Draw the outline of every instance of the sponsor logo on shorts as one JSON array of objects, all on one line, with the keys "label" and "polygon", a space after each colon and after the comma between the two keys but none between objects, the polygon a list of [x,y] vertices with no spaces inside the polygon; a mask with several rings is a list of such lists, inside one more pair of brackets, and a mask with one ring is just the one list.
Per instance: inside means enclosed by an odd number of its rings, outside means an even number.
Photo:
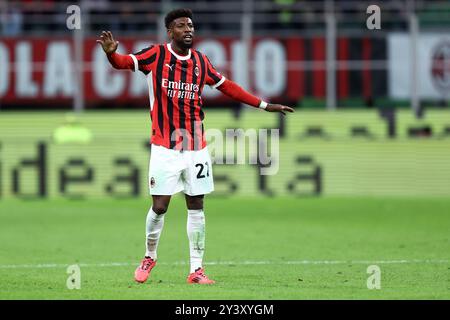
[{"label": "sponsor logo on shorts", "polygon": [[150,182],[150,186],[152,189],[155,185],[155,181],[154,177],[151,177]]}]

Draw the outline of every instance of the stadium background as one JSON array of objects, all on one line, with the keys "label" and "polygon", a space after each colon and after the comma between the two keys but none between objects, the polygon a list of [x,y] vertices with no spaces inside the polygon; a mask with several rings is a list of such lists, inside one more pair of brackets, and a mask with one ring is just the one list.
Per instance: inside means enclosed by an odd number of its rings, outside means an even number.
[{"label": "stadium background", "polygon": [[[363,217],[355,243],[365,238],[379,212],[389,211],[399,215],[392,226],[388,213],[380,223],[381,234],[368,236],[367,241],[387,241],[372,255],[357,246],[348,255],[337,253],[339,259],[390,259],[440,260],[436,264],[409,266],[411,274],[420,270],[434,275],[431,288],[422,292],[427,297],[448,298],[448,248],[450,177],[450,111],[448,106],[450,87],[450,3],[443,1],[304,1],[284,0],[262,1],[117,1],[107,0],[70,2],[50,1],[7,1],[1,3],[0,76],[0,199],[4,249],[0,271],[9,271],[8,266],[25,265],[17,253],[24,249],[23,238],[17,239],[21,225],[32,222],[42,210],[52,212],[46,219],[60,219],[53,205],[63,211],[81,207],[90,214],[80,213],[86,225],[103,217],[101,210],[128,207],[137,232],[133,233],[133,254],[117,255],[127,261],[134,261],[142,248],[139,234],[148,201],[147,177],[150,123],[145,77],[141,74],[113,70],[95,40],[103,29],[112,31],[122,53],[135,52],[151,43],[165,42],[164,14],[175,7],[188,7],[193,10],[196,33],[195,47],[208,55],[216,68],[245,88],[267,100],[295,107],[296,113],[284,117],[243,106],[209,89],[205,89],[205,128],[229,129],[280,128],[280,168],[278,175],[262,177],[256,165],[214,165],[217,192],[208,197],[211,207],[224,214],[230,209],[248,216],[240,222],[251,230],[253,219],[265,219],[258,202],[270,213],[284,212],[290,225],[280,225],[280,230],[300,232],[310,218],[325,228],[321,232],[340,233],[343,229],[334,230],[329,223],[340,217],[355,222]],[[74,257],[48,250],[35,263],[87,261],[94,263],[121,259],[108,257],[98,261],[85,252]],[[310,248],[309,256],[294,249],[285,254],[293,260],[311,259],[326,260],[330,253],[345,251],[345,235],[335,251]],[[413,245],[405,256],[390,251],[390,232],[398,233],[400,243],[417,240],[416,234],[427,244],[418,249]],[[51,292],[36,291],[28,295],[15,287],[6,274],[3,280],[9,285],[1,297],[55,297]],[[66,27],[67,7],[73,4],[81,6],[81,30],[70,30]],[[381,8],[381,29],[369,29],[365,21],[371,16],[365,11],[373,3]],[[394,295],[367,296],[350,290],[346,292],[336,291],[324,296],[315,291],[309,297],[402,297]],[[274,289],[272,295],[262,296],[245,292],[233,297],[294,298],[305,297],[294,289],[284,296]],[[36,233],[35,244],[53,246],[65,237],[50,227],[47,231],[55,236],[47,243]],[[75,142],[65,141],[60,128],[75,132]],[[237,234],[232,216],[221,221]],[[253,252],[244,250],[243,259],[257,259]],[[412,292],[404,288],[404,297],[417,298],[410,283]],[[262,222],[257,229],[262,238],[266,234]],[[301,239],[283,239],[302,247]],[[177,198],[173,207],[182,210],[182,200]],[[185,216],[172,211],[182,225]],[[214,245],[214,231],[210,231],[208,240]],[[178,230],[167,228],[167,237]],[[57,290],[56,297],[68,297]],[[166,298],[185,296],[166,294]],[[17,277],[24,274],[18,267]]]}]

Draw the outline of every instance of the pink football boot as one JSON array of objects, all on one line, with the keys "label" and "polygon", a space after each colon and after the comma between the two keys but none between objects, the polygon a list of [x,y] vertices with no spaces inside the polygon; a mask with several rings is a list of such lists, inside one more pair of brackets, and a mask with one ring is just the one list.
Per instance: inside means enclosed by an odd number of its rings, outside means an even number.
[{"label": "pink football boot", "polygon": [[135,280],[140,283],[144,283],[148,278],[151,270],[156,265],[156,261],[149,257],[145,257],[135,271]]}]

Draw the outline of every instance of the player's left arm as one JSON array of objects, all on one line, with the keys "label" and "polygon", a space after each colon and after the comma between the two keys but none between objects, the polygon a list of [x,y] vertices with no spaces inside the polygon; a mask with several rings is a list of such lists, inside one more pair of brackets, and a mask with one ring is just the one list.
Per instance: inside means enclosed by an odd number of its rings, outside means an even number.
[{"label": "player's left arm", "polygon": [[250,105],[254,107],[261,108],[269,112],[281,112],[284,116],[286,112],[294,112],[293,108],[279,104],[274,104],[268,103],[256,97],[250,93],[245,90],[237,84],[230,80],[226,79],[216,88],[226,95],[242,103]]}]

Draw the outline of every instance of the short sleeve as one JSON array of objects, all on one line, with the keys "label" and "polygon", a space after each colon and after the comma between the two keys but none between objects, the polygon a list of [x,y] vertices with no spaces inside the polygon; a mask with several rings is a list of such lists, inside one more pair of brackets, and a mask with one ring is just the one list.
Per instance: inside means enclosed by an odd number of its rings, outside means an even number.
[{"label": "short sleeve", "polygon": [[214,89],[221,85],[225,80],[226,78],[221,74],[217,71],[210,61],[208,57],[204,56],[206,57],[206,83]]},{"label": "short sleeve", "polygon": [[156,47],[152,45],[137,52],[130,55],[134,62],[134,71],[141,70],[144,74],[148,74],[151,70],[156,60]]}]

